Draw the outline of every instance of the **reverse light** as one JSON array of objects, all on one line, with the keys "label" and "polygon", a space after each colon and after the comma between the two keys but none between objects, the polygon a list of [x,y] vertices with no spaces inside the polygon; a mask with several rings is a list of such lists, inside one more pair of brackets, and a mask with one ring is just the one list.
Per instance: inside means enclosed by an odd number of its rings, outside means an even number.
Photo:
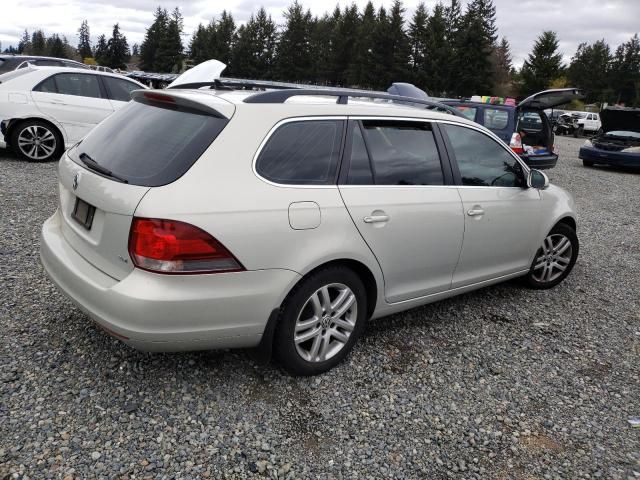
[{"label": "reverse light", "polygon": [[521,137],[519,133],[515,132],[512,135],[511,139],[510,144],[509,144],[511,148],[515,153],[520,154],[524,153],[524,149],[522,143]]},{"label": "reverse light", "polygon": [[199,228],[183,222],[171,220],[142,218],[134,218],[131,227],[129,241],[129,253],[136,267],[153,272],[171,274],[217,273],[241,271],[245,269],[236,258],[219,242],[211,235]]}]

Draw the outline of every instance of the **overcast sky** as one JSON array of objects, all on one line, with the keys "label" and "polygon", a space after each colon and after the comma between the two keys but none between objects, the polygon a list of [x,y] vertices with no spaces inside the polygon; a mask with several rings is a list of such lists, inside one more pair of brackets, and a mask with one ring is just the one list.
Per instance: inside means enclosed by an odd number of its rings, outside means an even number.
[{"label": "overcast sky", "polygon": [[[293,0],[227,0],[223,2],[207,0],[41,0],[3,0],[0,12],[0,40],[3,49],[11,45],[16,45],[25,27],[30,33],[35,29],[42,28],[46,35],[57,33],[65,35],[73,46],[77,43],[77,30],[83,18],[88,20],[93,40],[103,32],[109,37],[113,24],[118,22],[131,45],[142,41],[146,29],[152,21],[155,8],[160,5],[170,10],[179,5],[185,18],[185,47],[191,34],[200,22],[205,23],[218,16],[223,8],[230,10],[238,23],[246,21],[252,12],[263,5],[279,25],[283,20],[282,13]],[[497,10],[497,20],[499,35],[507,37],[511,45],[516,65],[520,65],[531,49],[536,37],[544,30],[554,30],[559,34],[560,46],[567,62],[582,41],[591,42],[604,38],[614,48],[640,30],[640,0],[494,0]],[[317,15],[333,9],[336,2],[342,6],[353,3],[349,1],[300,0],[302,4]],[[419,0],[405,0],[406,15],[409,20]],[[391,0],[375,0],[376,9],[381,5],[390,6]],[[437,0],[426,0],[426,4],[430,10]],[[355,1],[361,8],[366,4],[366,0]]]}]

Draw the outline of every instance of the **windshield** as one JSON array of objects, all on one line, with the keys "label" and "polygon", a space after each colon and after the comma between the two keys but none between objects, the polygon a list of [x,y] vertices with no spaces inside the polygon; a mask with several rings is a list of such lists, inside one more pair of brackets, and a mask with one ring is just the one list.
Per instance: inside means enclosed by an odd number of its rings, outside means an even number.
[{"label": "windshield", "polygon": [[154,187],[168,184],[182,176],[195,162],[209,146],[226,125],[228,120],[171,104],[143,103],[139,101],[133,101],[124,106],[89,133],[87,137],[69,152],[69,156],[78,164],[84,165],[82,158],[88,158],[111,176],[135,185]]}]

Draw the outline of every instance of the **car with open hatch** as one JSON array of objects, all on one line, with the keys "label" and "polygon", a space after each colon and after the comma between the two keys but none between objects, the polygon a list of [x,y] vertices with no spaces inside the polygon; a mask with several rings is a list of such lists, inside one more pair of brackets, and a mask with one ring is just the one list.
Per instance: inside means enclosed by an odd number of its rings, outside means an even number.
[{"label": "car with open hatch", "polygon": [[573,88],[563,88],[547,90],[531,95],[516,105],[509,105],[502,103],[485,103],[464,99],[460,100],[452,99],[446,99],[442,102],[459,109],[467,118],[484,126],[493,132],[511,147],[529,167],[537,169],[547,169],[555,167],[558,157],[555,148],[555,138],[553,124],[544,111],[585,97],[580,90]]},{"label": "car with open hatch", "polygon": [[596,165],[605,165],[625,167],[640,167],[640,108],[620,107],[609,107],[602,110],[600,114],[602,121],[602,128],[600,133],[585,142],[579,152],[579,158],[583,160],[584,166],[589,167]]},{"label": "car with open hatch", "polygon": [[145,351],[173,351],[239,347],[254,348],[266,359],[273,355],[291,374],[308,375],[324,372],[341,362],[351,350],[369,320],[519,277],[531,288],[544,289],[559,285],[571,272],[579,252],[574,201],[569,193],[550,183],[544,173],[532,169],[491,131],[460,116],[454,108],[426,100],[417,101],[421,108],[395,103],[412,99],[390,95],[326,89],[274,90],[265,92],[194,89],[188,83],[165,90],[134,90],[133,100],[105,120],[64,154],[59,163],[59,208],[42,226],[41,260],[48,277],[100,327],[127,344]]},{"label": "car with open hatch", "polygon": [[145,88],[141,83],[117,74],[76,68],[28,66],[17,70],[0,75],[0,148],[10,147],[19,157],[28,161],[46,161],[58,159],[64,149],[76,143],[99,123],[129,101],[131,91]]}]

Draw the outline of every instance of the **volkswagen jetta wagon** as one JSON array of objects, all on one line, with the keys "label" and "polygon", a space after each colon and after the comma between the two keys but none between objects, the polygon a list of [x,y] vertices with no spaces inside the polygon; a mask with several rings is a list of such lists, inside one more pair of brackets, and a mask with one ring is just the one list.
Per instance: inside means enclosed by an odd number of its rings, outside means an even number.
[{"label": "volkswagen jetta wagon", "polygon": [[432,110],[433,102],[412,100],[414,106],[391,103],[395,96],[352,100],[365,94],[317,90],[250,92],[190,89],[188,84],[182,89],[134,91],[131,102],[116,112],[63,155],[59,165],[59,206],[42,228],[41,260],[50,278],[97,324],[132,347],[149,351],[170,351],[257,346],[266,356],[272,351],[283,367],[293,374],[308,375],[326,371],[343,360],[363,331],[367,321],[517,277],[536,289],[554,287],[570,273],[579,251],[574,203],[569,193],[549,183],[545,174],[531,169],[491,131],[461,117]]}]

